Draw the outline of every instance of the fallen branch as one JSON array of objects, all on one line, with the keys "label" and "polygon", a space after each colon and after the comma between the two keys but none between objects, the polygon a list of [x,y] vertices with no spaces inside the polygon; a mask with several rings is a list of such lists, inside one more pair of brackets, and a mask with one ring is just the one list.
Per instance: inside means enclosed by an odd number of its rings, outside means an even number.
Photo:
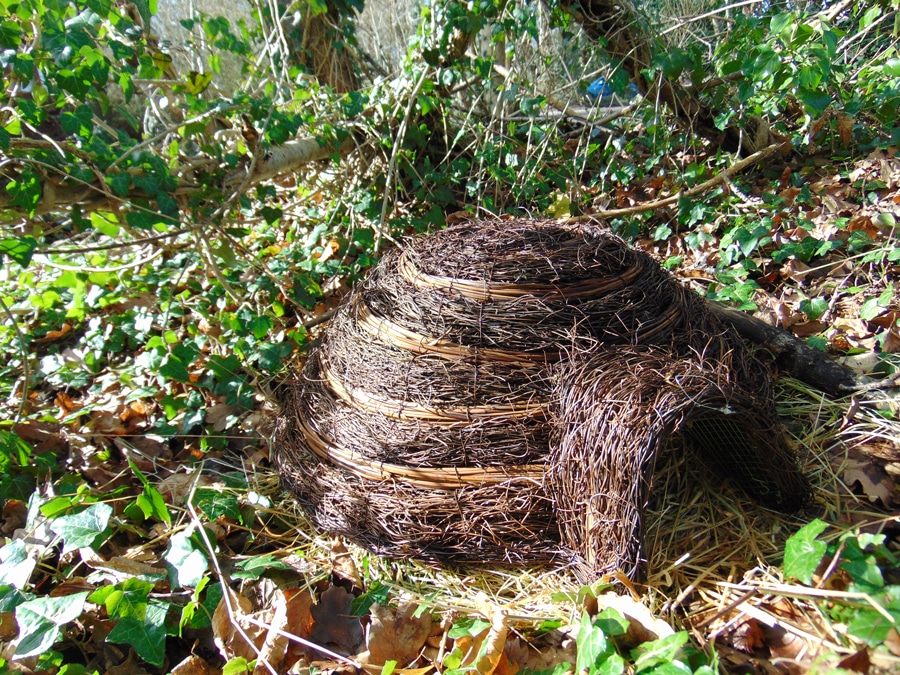
[{"label": "fallen branch", "polygon": [[747,340],[764,348],[771,352],[777,364],[798,379],[826,393],[837,396],[866,392],[872,399],[897,404],[898,397],[889,395],[885,390],[896,388],[896,382],[892,380],[880,381],[857,373],[848,367],[841,364],[827,354],[810,346],[790,333],[740,311],[716,302],[709,302],[709,307]]},{"label": "fallen branch", "polygon": [[335,154],[344,155],[353,148],[352,138],[348,138],[341,142],[337,140],[326,141],[313,137],[288,140],[282,145],[273,147],[257,160],[249,176],[246,169],[234,172],[226,177],[224,184],[226,188],[235,187],[241,184],[252,185],[279,175],[287,173],[307,163],[325,159]]},{"label": "fallen branch", "polygon": [[674,203],[683,198],[688,198],[697,196],[724,182],[733,175],[762,160],[770,155],[782,145],[781,143],[774,143],[756,152],[725,169],[714,177],[688,190],[684,190],[672,196],[626,208],[610,209],[568,219],[564,222],[570,223],[595,221],[635,214],[658,209]]}]

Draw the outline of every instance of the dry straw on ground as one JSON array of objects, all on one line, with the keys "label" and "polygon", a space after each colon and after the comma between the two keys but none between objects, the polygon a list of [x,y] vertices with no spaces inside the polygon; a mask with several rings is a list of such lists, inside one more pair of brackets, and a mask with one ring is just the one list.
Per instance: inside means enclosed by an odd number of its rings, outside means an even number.
[{"label": "dry straw on ground", "polygon": [[402,251],[391,252],[339,309],[297,381],[284,386],[274,455],[283,479],[317,525],[386,555],[466,563],[537,563],[555,560],[574,565],[584,579],[619,570],[635,578],[646,568],[643,516],[660,452],[673,438],[681,440],[675,460],[694,466],[712,466],[768,508],[794,510],[805,501],[809,488],[776,416],[765,364],[650,258],[593,226],[522,220],[471,222],[411,241]]}]

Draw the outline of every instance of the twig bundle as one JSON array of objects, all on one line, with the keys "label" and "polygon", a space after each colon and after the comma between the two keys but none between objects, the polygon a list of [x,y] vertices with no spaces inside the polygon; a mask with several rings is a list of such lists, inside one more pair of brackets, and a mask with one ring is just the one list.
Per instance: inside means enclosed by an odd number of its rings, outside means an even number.
[{"label": "twig bundle", "polygon": [[573,557],[592,575],[618,568],[633,576],[641,569],[641,513],[647,500],[656,456],[671,435],[683,435],[698,457],[740,482],[750,495],[772,508],[794,510],[809,491],[775,418],[767,370],[730,331],[646,255],[592,226],[525,220],[470,222],[412,241],[404,251],[389,252],[367,280],[344,302],[306,363],[301,379],[284,386],[275,456],[284,480],[316,524],[383,554],[465,562],[531,562]]}]

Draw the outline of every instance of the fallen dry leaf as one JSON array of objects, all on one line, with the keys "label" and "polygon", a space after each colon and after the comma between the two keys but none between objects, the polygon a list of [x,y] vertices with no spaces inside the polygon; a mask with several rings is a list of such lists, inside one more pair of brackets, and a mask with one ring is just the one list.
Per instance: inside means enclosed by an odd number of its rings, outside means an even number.
[{"label": "fallen dry leaf", "polygon": [[14,612],[4,611],[0,613],[0,641],[7,642],[14,639],[18,633],[18,628]]},{"label": "fallen dry leaf", "polygon": [[528,670],[534,672],[551,670],[559,663],[576,663],[577,655],[575,640],[565,631],[559,629],[537,637],[533,640],[526,640],[517,636],[512,636],[508,639],[504,652],[511,665],[518,670]]},{"label": "fallen dry leaf", "polygon": [[56,423],[36,421],[29,421],[13,426],[13,432],[19,437],[33,445],[36,452],[41,453],[45,452],[62,453],[68,450],[68,441],[61,435],[60,425]]},{"label": "fallen dry leaf", "polygon": [[[294,588],[282,591],[286,600],[287,610],[287,632],[304,640],[310,639],[313,622],[311,611],[314,599],[312,593],[307,589]],[[301,658],[311,657],[311,651],[304,645],[295,641],[291,641],[285,661],[285,667],[290,668]]]},{"label": "fallen dry leaf", "polygon": [[116,556],[107,561],[102,559],[92,560],[91,559],[83,560],[90,568],[106,571],[111,573],[121,580],[144,575],[153,576],[166,573],[166,567],[158,567],[124,557]]},{"label": "fallen dry leaf", "polygon": [[803,338],[820,334],[828,328],[827,324],[821,321],[805,321],[807,322],[793,324],[790,329],[796,337]]},{"label": "fallen dry leaf", "polygon": [[210,675],[210,668],[206,661],[195,655],[191,654],[186,658],[170,670],[170,675]]},{"label": "fallen dry leaf", "polygon": [[137,656],[132,648],[128,654],[128,658],[121,664],[109,667],[104,673],[104,675],[149,675],[148,671],[136,662]]},{"label": "fallen dry leaf", "polygon": [[840,139],[844,147],[849,147],[852,139],[852,134],[854,123],[854,118],[841,113],[837,113],[837,127]]},{"label": "fallen dry leaf", "polygon": [[330,547],[332,567],[332,574],[339,579],[348,582],[352,588],[361,591],[364,587],[361,577],[352,556],[346,547],[343,541],[339,536],[332,539]]},{"label": "fallen dry leaf", "polygon": [[895,353],[900,352],[900,328],[893,326],[886,334],[882,346],[882,351],[886,353]]},{"label": "fallen dry leaf", "polygon": [[355,654],[359,652],[364,639],[364,633],[359,618],[351,615],[350,609],[353,596],[341,586],[331,585],[321,596],[318,604],[312,606],[311,613],[314,621],[310,637],[311,641],[344,654]]},{"label": "fallen dry leaf", "polygon": [[607,608],[614,608],[630,621],[627,633],[619,638],[619,642],[626,648],[632,648],[641,643],[673,635],[674,631],[668,623],[653,616],[651,612],[641,603],[626,595],[619,595],[613,592],[602,593],[597,599],[598,612],[602,611]]},{"label": "fallen dry leaf", "polygon": [[389,660],[394,660],[401,667],[416,660],[432,630],[432,615],[424,611],[419,617],[415,615],[420,606],[410,602],[404,602],[397,608],[376,604],[372,606],[370,613],[371,617],[366,636],[367,657],[360,659],[372,664],[382,665]]},{"label": "fallen dry leaf", "polygon": [[197,488],[213,486],[214,480],[210,477],[203,474],[190,473],[177,473],[169,476],[157,483],[156,488],[165,499],[167,503],[174,505],[180,505],[184,504],[188,496],[196,483]]},{"label": "fallen dry leaf", "polygon": [[206,423],[212,426],[215,431],[221,433],[226,429],[229,417],[236,417],[241,413],[242,409],[240,406],[221,403],[210,406],[206,411]]},{"label": "fallen dry leaf", "polygon": [[483,645],[479,648],[478,657],[474,664],[476,672],[480,675],[492,675],[497,669],[502,659],[508,631],[507,616],[506,611],[483,598],[479,600],[479,611],[492,623],[483,641]]},{"label": "fallen dry leaf", "polygon": [[721,661],[722,668],[724,672],[733,673],[752,673],[755,675],[784,675],[784,671],[778,668],[766,659],[754,658],[741,651],[734,649],[724,645],[716,645],[716,651]]},{"label": "fallen dry leaf", "polygon": [[59,584],[48,593],[49,597],[63,597],[86,591],[93,592],[95,588],[94,584],[87,583],[84,577],[78,576],[64,581]]},{"label": "fallen dry leaf", "polygon": [[896,627],[890,629],[884,641],[884,644],[894,656],[900,656],[900,635]]},{"label": "fallen dry leaf", "polygon": [[0,525],[0,531],[3,535],[10,536],[16,530],[25,527],[27,519],[27,505],[20,500],[8,499],[4,505],[2,511],[2,525]]},{"label": "fallen dry leaf", "polygon": [[51,330],[46,332],[45,335],[39,338],[33,338],[32,341],[38,344],[44,344],[54,342],[62,339],[69,335],[72,331],[73,327],[68,321],[62,324],[59,330]]},{"label": "fallen dry leaf", "polygon": [[793,670],[788,662],[797,661],[808,648],[806,641],[794,634],[786,631],[781,625],[771,626],[760,624],[764,637],[764,642],[771,658],[784,662],[789,671]]},{"label": "fallen dry leaf", "polygon": [[283,592],[277,590],[270,602],[273,613],[268,623],[268,630],[264,641],[260,649],[256,666],[253,671],[254,675],[263,675],[272,671],[281,672],[290,642],[284,632],[288,629],[287,601]]},{"label": "fallen dry leaf", "polygon": [[[263,636],[263,629],[250,624],[242,619],[251,613],[252,607],[250,600],[234,591],[227,586],[222,584],[227,594],[223,596],[213,614],[212,621],[212,626],[214,641],[221,655],[227,660],[237,657],[243,657],[249,660],[256,659],[258,651],[257,642],[262,642]],[[228,599],[234,614],[233,618],[229,612]]]},{"label": "fallen dry leaf", "polygon": [[868,654],[868,650],[864,648],[838,662],[837,667],[842,668],[860,673],[867,673],[872,665]]},{"label": "fallen dry leaf", "polygon": [[892,479],[882,467],[871,461],[859,460],[850,458],[844,464],[842,475],[844,482],[851,487],[858,484],[871,503],[879,503],[886,507],[890,506],[894,484]]},{"label": "fallen dry leaf", "polygon": [[748,653],[754,653],[761,649],[765,646],[765,634],[759,621],[753,618],[749,618],[738,626],[735,630],[732,636],[732,640],[734,647]]},{"label": "fallen dry leaf", "polygon": [[[144,458],[152,460],[167,460],[172,458],[172,452],[170,447],[162,437],[145,434],[132,436],[129,440],[130,449],[138,451]],[[141,458],[133,457],[136,461]],[[118,439],[113,439],[114,444]]]}]

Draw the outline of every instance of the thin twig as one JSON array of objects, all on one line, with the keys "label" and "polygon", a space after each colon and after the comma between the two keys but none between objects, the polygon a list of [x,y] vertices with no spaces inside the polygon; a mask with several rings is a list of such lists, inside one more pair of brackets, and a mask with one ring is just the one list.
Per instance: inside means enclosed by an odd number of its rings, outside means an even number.
[{"label": "thin twig", "polygon": [[39,255],[84,253],[108,250],[136,246],[163,240],[189,233],[204,227],[205,223],[200,223],[189,227],[158,235],[136,239],[131,241],[117,242],[109,244],[100,244],[93,246],[37,249],[35,253]]},{"label": "thin twig", "polygon": [[[219,578],[223,588],[222,598],[232,626],[246,643],[262,660],[264,664],[273,675],[279,675],[275,669],[262,655],[251,638],[237,620],[237,614],[232,604],[230,581],[229,577],[224,573],[219,564],[214,548],[193,504],[194,495],[199,481],[194,479],[189,493],[185,502],[185,506],[192,524],[196,529],[207,551],[210,563]],[[196,478],[200,478],[201,472],[197,471]]]},{"label": "thin twig", "polygon": [[[48,259],[40,261],[47,266],[58,269],[86,273],[116,273],[124,270],[142,266],[150,262],[164,253],[165,249],[159,248],[147,258],[143,258],[121,265],[114,267],[94,267],[71,265],[67,265],[54,262]],[[37,255],[45,257],[42,253]]]},{"label": "thin twig", "polygon": [[658,200],[637,205],[632,207],[599,211],[592,214],[570,218],[563,222],[570,224],[630,215],[655,210],[679,201],[680,199],[693,197],[703,193],[725,181],[729,177],[758,162],[767,157],[782,145],[781,143],[774,143],[727,168],[711,179],[688,190],[681,191],[677,194]]},{"label": "thin twig", "polygon": [[13,314],[0,295],[0,305],[10,320],[19,340],[23,366],[23,384],[21,400],[14,422],[17,425],[23,416],[28,395],[30,372],[29,368],[27,348],[24,335],[18,325]]},{"label": "thin twig", "polygon": [[384,196],[379,226],[378,239],[375,244],[374,252],[378,255],[383,247],[386,231],[385,224],[389,199],[400,151],[404,142],[406,133],[412,114],[414,105],[417,99],[417,95],[424,83],[431,69],[426,67],[410,93],[405,113],[399,129],[394,139],[394,144],[385,181]]}]

